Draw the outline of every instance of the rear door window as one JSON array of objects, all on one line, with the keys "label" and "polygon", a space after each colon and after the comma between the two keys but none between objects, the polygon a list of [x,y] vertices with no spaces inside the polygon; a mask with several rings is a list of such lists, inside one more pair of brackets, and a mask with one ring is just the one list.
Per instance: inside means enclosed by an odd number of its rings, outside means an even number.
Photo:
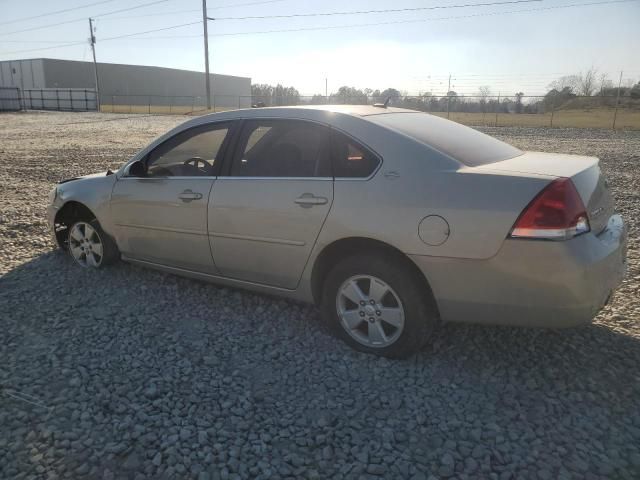
[{"label": "rear door window", "polygon": [[330,132],[328,127],[314,123],[298,120],[288,120],[266,119],[264,120],[249,120],[244,122],[236,157],[231,167],[231,176],[250,177],[331,177],[330,152]]}]

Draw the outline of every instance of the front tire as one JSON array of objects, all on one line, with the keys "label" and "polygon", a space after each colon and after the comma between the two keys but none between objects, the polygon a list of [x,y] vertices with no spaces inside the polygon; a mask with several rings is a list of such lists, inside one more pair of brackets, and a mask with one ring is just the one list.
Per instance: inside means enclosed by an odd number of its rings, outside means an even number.
[{"label": "front tire", "polygon": [[105,233],[96,219],[91,220],[82,220],[74,222],[69,230],[68,237],[68,249],[70,254],[76,263],[85,268],[101,268],[115,262],[119,257],[119,253],[117,247],[111,238]]},{"label": "front tire", "polygon": [[332,269],[326,277],[322,294],[321,305],[322,314],[336,335],[356,350],[392,358],[406,357],[420,350],[432,334],[438,322],[438,315],[430,291],[426,289],[416,273],[395,258],[385,258],[380,255],[357,255],[343,260]]}]

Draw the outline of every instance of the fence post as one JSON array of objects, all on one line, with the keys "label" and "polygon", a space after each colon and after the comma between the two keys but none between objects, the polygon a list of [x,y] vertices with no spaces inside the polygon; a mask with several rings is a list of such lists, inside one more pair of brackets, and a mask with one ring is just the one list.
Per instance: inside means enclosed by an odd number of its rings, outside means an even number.
[{"label": "fence post", "polygon": [[613,120],[612,129],[615,130],[617,115],[619,103],[621,84],[623,72],[621,70],[620,75],[620,77],[617,94],[616,99],[616,103],[614,112],[614,116]]},{"label": "fence post", "polygon": [[447,94],[447,119],[449,119],[450,115],[450,102],[451,96],[448,91]]},{"label": "fence post", "polygon": [[500,93],[499,93],[497,101],[497,105],[495,119],[495,125],[493,126],[497,127],[498,125],[498,118],[500,107]]},{"label": "fence post", "polygon": [[151,98],[152,97],[148,96],[148,114],[150,114],[151,110]]},{"label": "fence post", "polygon": [[88,104],[87,91],[88,90],[84,89],[85,106],[85,110],[88,111]]},{"label": "fence post", "polygon": [[216,113],[216,104],[215,100],[216,98],[215,93],[212,97],[213,103],[213,113]]},{"label": "fence post", "polygon": [[555,110],[555,101],[552,101],[551,117],[550,120],[550,128],[553,128],[553,122]]}]

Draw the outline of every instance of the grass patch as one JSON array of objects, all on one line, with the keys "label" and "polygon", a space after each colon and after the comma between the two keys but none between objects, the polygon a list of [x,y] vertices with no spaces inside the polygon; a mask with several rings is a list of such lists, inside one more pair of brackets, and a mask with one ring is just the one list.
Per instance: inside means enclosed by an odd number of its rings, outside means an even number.
[{"label": "grass patch", "polygon": [[[477,126],[497,126],[552,127],[579,128],[613,128],[614,108],[588,108],[586,109],[565,109],[558,110],[553,113],[533,114],[498,113],[497,117],[495,113],[478,113],[450,112],[449,119],[466,125]],[[209,110],[198,106],[175,105],[171,106],[147,105],[101,104],[101,112],[108,113],[153,114],[196,115],[226,111],[236,109],[232,107],[216,107]],[[616,122],[616,129],[629,129],[640,130],[640,110],[622,108],[618,110]],[[432,114],[446,118],[446,112],[432,112]]]}]

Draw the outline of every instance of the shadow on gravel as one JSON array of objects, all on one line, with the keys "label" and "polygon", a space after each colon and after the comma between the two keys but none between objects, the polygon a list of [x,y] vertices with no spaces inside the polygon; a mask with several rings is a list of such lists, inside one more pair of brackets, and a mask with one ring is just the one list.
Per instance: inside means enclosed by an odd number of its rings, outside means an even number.
[{"label": "shadow on gravel", "polygon": [[[556,476],[567,468],[579,476],[588,471],[607,477],[631,478],[640,467],[636,453],[640,439],[638,366],[640,362],[640,340],[598,324],[567,330],[543,330],[453,325],[445,325],[423,352],[405,361],[391,361],[355,352],[327,334],[313,307],[119,264],[103,271],[82,270],[61,252],[51,252],[20,266],[0,277],[0,359],[0,384],[48,407],[41,409],[0,393],[0,443],[13,446],[0,467],[0,477],[35,468],[34,451],[54,452],[47,469],[70,473],[73,478],[102,478],[106,469],[121,479],[140,471],[152,478],[196,476],[199,471],[241,468],[226,456],[238,438],[250,437],[255,458],[277,458],[296,478],[306,477],[311,468],[332,478],[333,465],[355,465],[352,473],[363,473],[358,464],[376,461],[374,470],[395,478],[436,471],[442,478],[465,472],[511,472],[514,477],[534,477],[538,461]],[[187,462],[181,455],[197,444]],[[256,476],[247,471],[240,478]]]},{"label": "shadow on gravel", "polygon": [[[201,343],[206,339],[197,337],[202,333],[194,321],[194,315],[205,322],[207,314],[227,314],[250,327],[274,304],[277,312],[290,307],[296,314],[303,312],[309,322],[305,327],[324,337],[318,345],[319,352],[332,350],[344,353],[350,350],[332,337],[319,320],[314,307],[244,291],[219,287],[208,283],[178,277],[121,263],[100,272],[78,268],[62,251],[52,251],[20,266],[0,277],[0,311],[7,322],[22,330],[33,328],[36,336],[48,328],[89,326],[96,320],[108,320],[110,313],[145,314],[152,320],[158,320],[158,313],[183,314],[183,319],[172,317],[173,323],[158,322],[157,326],[165,329],[169,325],[173,332]],[[483,375],[519,365],[526,366],[527,372],[518,381],[523,384],[538,374],[551,378],[558,374],[572,382],[579,382],[581,377],[597,378],[601,386],[630,384],[637,380],[636,368],[640,363],[640,339],[619,333],[606,326],[594,324],[568,329],[554,330],[448,324],[438,330],[433,340],[421,353],[406,361],[393,362],[399,369],[404,365],[452,362],[441,366],[452,368],[464,368],[465,373]],[[256,348],[269,348],[275,339],[272,335],[251,337]],[[279,341],[298,342],[289,330]],[[38,348],[25,341],[20,346],[28,350]],[[220,297],[230,297],[230,304],[219,303]],[[242,305],[242,312],[232,312],[231,306]],[[299,318],[293,318],[292,330],[299,327]],[[554,384],[541,384],[538,389],[550,388]],[[353,357],[362,358],[367,356],[352,352]],[[149,331],[147,335],[154,336],[157,332]]]}]

